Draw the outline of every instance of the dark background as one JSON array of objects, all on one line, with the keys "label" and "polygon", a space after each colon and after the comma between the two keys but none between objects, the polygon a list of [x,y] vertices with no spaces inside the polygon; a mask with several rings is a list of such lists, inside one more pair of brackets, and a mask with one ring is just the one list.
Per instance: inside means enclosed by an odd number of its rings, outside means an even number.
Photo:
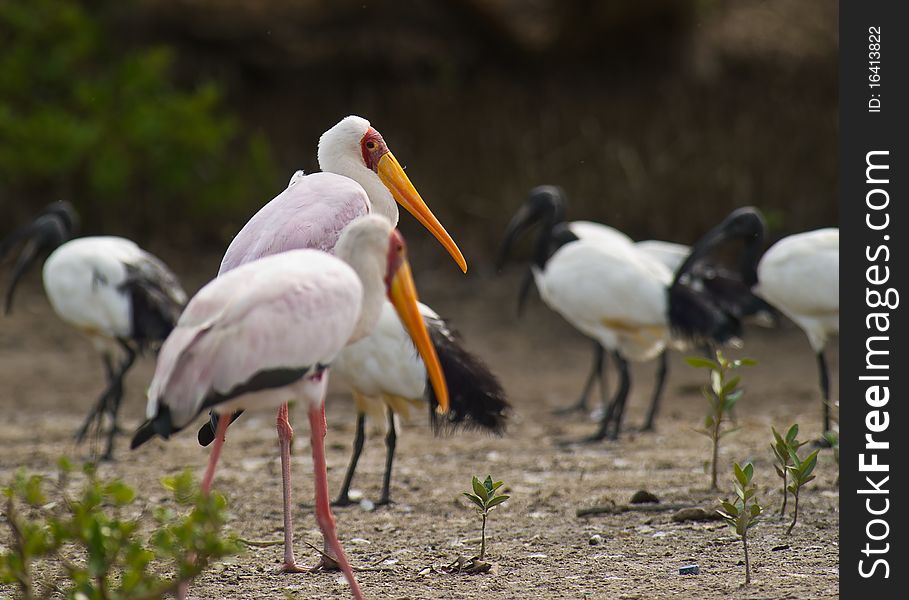
[{"label": "dark background", "polygon": [[[78,60],[61,59],[50,83],[40,81],[49,57],[77,55],[86,43],[64,26],[23,34],[22,3],[0,0],[0,34],[7,62],[31,49],[22,78],[0,77],[0,222],[4,231],[57,197],[72,200],[84,214],[84,232],[128,235],[155,248],[220,250],[248,217],[281,190],[294,169],[316,170],[315,151],[319,134],[349,113],[366,116],[383,135],[418,189],[475,264],[490,257],[503,228],[532,185],[560,184],[569,192],[569,218],[600,220],[635,236],[690,242],[734,207],[754,203],[766,212],[772,237],[836,223],[837,63],[837,10],[833,0],[647,0],[599,3],[589,0],[298,1],[284,0],[144,0],[131,2],[38,0],[25,4],[45,22],[58,21],[62,6],[78,7],[93,29],[93,49]],[[132,85],[150,62],[170,95],[213,95],[162,115],[153,112],[176,103],[153,86]],[[95,137],[73,150],[54,138],[78,119],[98,127]],[[43,131],[15,128],[45,108],[62,113]],[[116,65],[150,49],[167,54],[165,69],[148,60],[124,70]],[[80,99],[75,91],[113,70],[117,72]],[[417,231],[409,216],[401,218],[404,233]],[[33,164],[22,164],[26,152],[35,154]],[[413,233],[417,248],[430,242]],[[131,110],[147,101],[147,111]]]}]

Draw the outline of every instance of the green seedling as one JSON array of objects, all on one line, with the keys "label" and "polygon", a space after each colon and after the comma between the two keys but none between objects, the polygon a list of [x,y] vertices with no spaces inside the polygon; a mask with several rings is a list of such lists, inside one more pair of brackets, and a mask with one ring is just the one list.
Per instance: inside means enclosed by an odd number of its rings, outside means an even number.
[{"label": "green seedling", "polygon": [[[154,509],[151,537],[142,534],[146,513],[136,510],[136,492],[121,480],[102,480],[90,465],[83,468],[83,483],[77,495],[70,495],[70,480],[78,474],[70,462],[61,458],[57,479],[17,472],[10,485],[3,490],[5,498],[5,521],[11,532],[8,549],[0,554],[0,583],[14,586],[24,600],[54,597],[94,600],[156,600],[173,594],[219,559],[239,552],[239,545],[222,534],[226,505],[224,497],[218,494],[202,495],[189,472],[164,480],[165,487],[173,492],[174,501]],[[181,516],[176,512],[182,508],[190,512]]]},{"label": "green seedling", "polygon": [[711,478],[710,490],[718,490],[718,477],[717,468],[720,440],[738,428],[724,428],[724,421],[744,393],[739,387],[740,376],[730,376],[732,371],[742,366],[750,366],[757,363],[751,359],[727,360],[721,352],[717,351],[716,360],[700,357],[689,357],[685,360],[691,367],[709,369],[709,383],[702,388],[702,393],[709,403],[709,410],[704,422],[704,428],[696,430],[710,439],[712,443]]},{"label": "green seedling", "polygon": [[750,462],[743,468],[736,462],[734,468],[735,481],[734,486],[736,497],[732,502],[724,500],[721,504],[722,509],[717,511],[729,526],[734,527],[737,534],[742,540],[744,552],[745,572],[745,584],[750,584],[750,565],[747,541],[748,530],[756,524],[759,515],[764,511],[755,498],[756,488],[752,483],[753,471],[753,466]]},{"label": "green seedling", "polygon": [[817,458],[819,450],[815,450],[811,453],[802,461],[798,456],[796,450],[790,448],[790,456],[791,464],[787,468],[791,482],[787,488],[794,498],[793,519],[786,533],[790,534],[797,522],[799,505],[799,495],[801,488],[816,477],[812,473],[817,463]]},{"label": "green seedling", "polygon": [[479,560],[483,560],[485,556],[486,542],[485,537],[486,525],[489,511],[500,504],[509,499],[510,495],[499,495],[495,492],[503,485],[503,481],[493,482],[491,476],[488,476],[482,483],[475,475],[472,479],[472,492],[464,492],[463,495],[467,497],[475,506],[477,513],[482,517],[481,540],[481,548],[479,556]]},{"label": "green seedling", "polygon": [[777,463],[774,466],[777,474],[782,480],[782,502],[779,514],[781,518],[784,517],[787,505],[788,493],[787,489],[788,481],[788,468],[791,464],[790,449],[796,450],[808,442],[799,442],[797,439],[799,428],[798,424],[794,424],[787,431],[785,436],[781,436],[772,426],[771,428],[774,438],[774,443],[770,445]]}]

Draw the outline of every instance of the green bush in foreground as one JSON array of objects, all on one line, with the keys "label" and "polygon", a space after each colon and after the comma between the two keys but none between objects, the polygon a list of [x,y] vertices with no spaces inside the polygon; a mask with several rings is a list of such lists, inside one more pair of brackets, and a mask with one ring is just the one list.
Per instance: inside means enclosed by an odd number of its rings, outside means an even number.
[{"label": "green bush in foreground", "polygon": [[[137,3],[123,0],[97,0],[87,3],[64,0],[0,0],[0,37],[4,45],[0,57],[0,193],[7,201],[32,204],[35,209],[60,198],[75,202],[88,224],[108,229],[115,224],[150,231],[180,222],[193,227],[247,216],[250,208],[263,202],[261,189],[270,189],[283,178],[277,178],[269,146],[263,137],[246,134],[237,118],[225,110],[222,91],[213,81],[178,83],[174,67],[178,59],[174,51],[165,45],[142,46],[131,43],[122,17]],[[221,232],[195,229],[207,236]]]},{"label": "green bush in foreground", "polygon": [[240,552],[237,542],[222,535],[226,499],[217,493],[203,496],[189,472],[162,481],[163,485],[172,492],[178,506],[189,509],[189,514],[180,515],[172,508],[161,506],[153,511],[155,527],[146,542],[140,530],[140,517],[125,517],[124,513],[134,513],[135,491],[120,480],[101,480],[91,465],[83,468],[85,479],[78,496],[70,496],[66,490],[75,468],[65,459],[61,459],[59,477],[55,480],[19,471],[3,492],[5,497],[4,516],[10,531],[8,550],[0,555],[0,583],[14,585],[24,600],[59,597],[83,600],[152,600],[174,593],[181,583],[189,582],[216,560]]}]

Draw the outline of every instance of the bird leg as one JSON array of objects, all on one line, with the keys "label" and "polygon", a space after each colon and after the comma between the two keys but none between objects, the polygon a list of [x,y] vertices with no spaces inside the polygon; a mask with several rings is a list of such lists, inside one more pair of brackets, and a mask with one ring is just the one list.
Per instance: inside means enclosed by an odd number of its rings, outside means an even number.
[{"label": "bird leg", "polygon": [[664,387],[665,379],[668,368],[668,350],[664,350],[660,355],[655,386],[651,403],[646,420],[640,431],[653,431],[655,418]]},{"label": "bird leg", "polygon": [[392,469],[396,445],[396,436],[395,416],[393,410],[389,407],[387,407],[388,430],[386,436],[386,462],[381,496],[376,505],[387,505],[391,503],[390,496],[390,485]]},{"label": "bird leg", "polygon": [[[612,439],[617,439],[619,425],[624,407],[624,403],[629,392],[630,384],[627,361],[616,351],[614,357],[620,373],[620,384],[615,397],[606,409],[600,421],[600,425],[597,432],[591,436],[582,440],[582,442],[589,443],[600,441],[607,438]],[[616,426],[614,431],[610,434],[610,426],[615,422]]]},{"label": "bird leg", "polygon": [[288,419],[288,406],[285,402],[279,409],[276,420],[276,427],[279,440],[281,459],[284,517],[284,563],[280,571],[286,573],[297,573],[308,572],[308,568],[300,567],[296,564],[293,548],[293,529],[291,499],[291,444],[294,433]]},{"label": "bird leg", "polygon": [[342,484],[342,488],[337,498],[333,503],[334,506],[348,506],[353,503],[349,497],[349,492],[353,477],[364,445],[365,435],[365,413],[360,413],[357,418],[356,430],[352,454],[344,480]]},{"label": "bird leg", "polygon": [[824,351],[822,350],[817,353],[817,359],[819,374],[819,378],[822,395],[823,407],[823,428],[821,438],[814,442],[814,446],[819,447],[830,447],[830,443],[823,434],[830,431],[831,425],[830,405],[829,382],[829,376]]},{"label": "bird leg", "polygon": [[[586,413],[588,410],[588,397],[592,390],[595,383],[601,376],[603,370],[604,352],[603,348],[598,341],[594,341],[594,358],[591,369],[580,396],[578,400],[573,404],[553,411],[554,414],[569,414],[577,412]],[[600,385],[605,387],[605,383],[601,381]]]},{"label": "bird leg", "polygon": [[96,430],[100,428],[100,422],[108,404],[108,398],[112,393],[113,388],[115,384],[115,375],[110,354],[104,353],[103,359],[107,381],[106,387],[85,419],[76,434],[76,440],[80,443],[85,439],[90,430]]},{"label": "bird leg", "polygon": [[107,446],[105,452],[102,456],[102,460],[111,460],[113,457],[113,452],[114,438],[118,431],[117,418],[123,395],[123,379],[126,373],[134,363],[136,357],[136,353],[127,343],[122,340],[117,340],[125,352],[125,359],[113,380],[111,393],[108,399],[106,409],[111,418],[111,424],[107,439]]},{"label": "bird leg", "polygon": [[321,408],[310,407],[309,416],[311,428],[311,440],[316,501],[316,518],[323,535],[323,539],[326,551],[323,555],[323,562],[327,556],[335,558],[350,586],[352,594],[356,600],[362,600],[363,596],[346,556],[337,537],[334,519],[330,508],[327,479],[327,468],[324,447],[325,427],[324,400]]},{"label": "bird leg", "polygon": [[629,367],[627,361],[620,355],[616,351],[615,356],[616,361],[621,377],[620,382],[619,393],[617,394],[615,402],[617,407],[617,411],[614,416],[614,428],[611,434],[606,437],[611,440],[617,440],[619,435],[626,405],[630,389],[630,382]]},{"label": "bird leg", "polygon": [[221,450],[225,440],[227,428],[231,419],[223,418],[219,419],[218,426],[210,455],[209,461],[202,483],[201,487],[204,494],[208,495],[210,492],[216,466],[220,456]]}]

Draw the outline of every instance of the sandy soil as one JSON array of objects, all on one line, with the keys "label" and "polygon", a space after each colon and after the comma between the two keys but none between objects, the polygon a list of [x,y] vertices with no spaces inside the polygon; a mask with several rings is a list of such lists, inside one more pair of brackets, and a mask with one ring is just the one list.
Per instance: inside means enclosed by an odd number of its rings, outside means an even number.
[{"label": "sandy soil", "polygon": [[[436,440],[419,418],[402,429],[393,484],[394,505],[369,512],[357,506],[336,511],[341,537],[355,566],[387,566],[387,570],[358,574],[364,593],[371,598],[704,598],[825,598],[838,596],[838,493],[834,483],[837,471],[829,450],[821,454],[817,479],[803,494],[803,514],[793,536],[785,537],[785,524],[769,516],[752,531],[753,584],[744,589],[741,544],[723,523],[673,523],[670,511],[577,518],[575,510],[612,501],[624,504],[637,489],[648,489],[666,503],[704,504],[716,498],[704,468],[710,442],[693,432],[706,409],[697,389],[703,375],[684,366],[678,354],[672,358],[665,402],[656,434],[629,434],[618,442],[562,447],[558,441],[577,439],[592,432],[594,425],[583,416],[553,417],[551,410],[574,400],[588,368],[589,344],[537,301],[521,322],[513,316],[515,277],[495,281],[478,271],[456,283],[427,274],[419,278],[423,297],[463,332],[470,348],[485,357],[503,381],[514,407],[509,433],[501,439],[470,432]],[[54,317],[34,277],[19,297],[14,316],[0,320],[0,480],[7,480],[16,467],[49,472],[60,454],[87,458],[88,448],[73,446],[72,434],[102,386],[101,366],[88,343]],[[779,503],[778,482],[771,463],[769,427],[801,422],[805,438],[819,433],[820,415],[814,359],[802,334],[788,323],[779,330],[750,329],[744,354],[761,361],[743,376],[748,389],[739,409],[740,432],[726,438],[722,451],[724,496],[731,492],[731,461],[754,461],[760,498],[772,513]],[[232,428],[214,485],[230,499],[229,530],[247,539],[280,539],[282,530],[278,455],[272,413],[249,414]],[[194,598],[349,598],[349,593],[336,574],[276,575],[281,547],[252,548],[203,576],[191,589]],[[200,476],[208,455],[197,446],[193,428],[167,443],[155,442],[131,454],[121,438],[116,463],[102,466],[103,474],[121,476],[140,490],[140,505],[161,503],[166,495],[157,480],[191,466]],[[512,499],[494,512],[489,523],[491,575],[443,575],[429,569],[478,550],[479,521],[459,493],[468,487],[471,474],[504,479]],[[352,403],[337,381],[328,401],[329,487],[337,491],[346,466],[354,427]],[[369,437],[354,486],[367,498],[377,499],[385,456],[380,428]],[[144,411],[143,391],[154,364],[146,357],[128,377],[123,423],[136,426]],[[312,501],[306,417],[298,410],[295,470],[296,500]],[[637,365],[627,425],[640,424],[652,385],[654,365]],[[317,557],[304,543],[321,541],[310,508],[296,510],[298,559],[312,563]],[[679,576],[678,567],[696,561],[700,575]],[[594,533],[604,538],[599,546],[588,543]],[[830,368],[837,374],[837,356],[834,350]],[[8,534],[0,529],[0,546]]]}]

